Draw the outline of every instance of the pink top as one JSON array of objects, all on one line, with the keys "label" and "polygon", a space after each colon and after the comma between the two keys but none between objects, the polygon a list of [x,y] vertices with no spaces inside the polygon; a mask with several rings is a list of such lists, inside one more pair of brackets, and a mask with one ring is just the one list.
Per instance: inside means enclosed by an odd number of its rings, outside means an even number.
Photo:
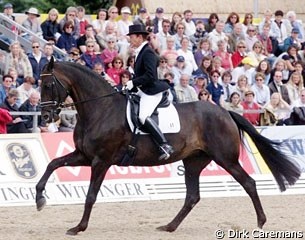
[{"label": "pink top", "polygon": [[217,51],[214,54],[214,56],[218,56],[222,59],[222,63],[221,67],[222,67],[226,70],[230,70],[230,54],[227,52],[226,51],[223,55],[223,52]]}]

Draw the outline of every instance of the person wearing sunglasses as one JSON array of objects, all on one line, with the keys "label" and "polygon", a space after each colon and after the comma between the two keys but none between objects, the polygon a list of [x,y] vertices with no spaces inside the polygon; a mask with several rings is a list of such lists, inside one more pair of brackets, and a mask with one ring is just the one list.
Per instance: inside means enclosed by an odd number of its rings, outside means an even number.
[{"label": "person wearing sunglasses", "polygon": [[101,55],[96,52],[95,51],[95,41],[92,39],[88,39],[86,42],[86,52],[82,54],[80,58],[85,64],[88,68],[93,69],[94,64],[98,62],[101,63],[103,63],[103,59],[102,59]]},{"label": "person wearing sunglasses", "polygon": [[67,21],[64,25],[64,29],[56,44],[57,47],[68,53],[69,53],[72,48],[77,46],[77,44],[76,40],[73,36],[74,26],[72,21]]},{"label": "person wearing sunglasses", "polygon": [[79,38],[80,36],[80,25],[78,20],[77,19],[77,15],[78,11],[76,7],[71,6],[66,9],[66,11],[65,16],[60,20],[59,25],[60,23],[60,28],[61,32],[64,32],[65,30],[65,24],[68,22],[72,22],[73,28],[73,32],[72,30],[71,34],[75,40]]},{"label": "person wearing sunglasses", "polygon": [[233,68],[234,68],[240,65],[241,62],[245,57],[247,55],[246,50],[246,42],[243,40],[241,40],[237,42],[235,51],[232,55],[231,57]]},{"label": "person wearing sunglasses", "polygon": [[249,25],[246,31],[245,36],[246,48],[247,46],[246,51],[248,51],[246,52],[251,51],[251,50],[255,42],[259,41],[259,40],[257,36],[257,30],[256,26],[252,25]]}]

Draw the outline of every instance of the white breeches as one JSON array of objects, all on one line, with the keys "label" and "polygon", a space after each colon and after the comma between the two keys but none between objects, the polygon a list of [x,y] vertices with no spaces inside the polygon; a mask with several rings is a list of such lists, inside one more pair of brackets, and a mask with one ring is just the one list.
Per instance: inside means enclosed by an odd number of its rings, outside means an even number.
[{"label": "white breeches", "polygon": [[147,117],[150,117],[151,115],[154,111],[156,107],[160,102],[162,100],[162,96],[163,92],[155,94],[156,95],[148,95],[143,92],[139,89],[140,90],[136,93],[141,97],[140,101],[139,114],[139,119],[142,124],[144,124]]}]

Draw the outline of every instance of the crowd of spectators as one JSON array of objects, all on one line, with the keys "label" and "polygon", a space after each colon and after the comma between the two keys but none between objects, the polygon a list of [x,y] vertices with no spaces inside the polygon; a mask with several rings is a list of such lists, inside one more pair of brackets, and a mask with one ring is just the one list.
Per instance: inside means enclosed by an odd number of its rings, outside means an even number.
[{"label": "crowd of spectators", "polygon": [[[66,11],[63,18],[59,20],[59,12],[55,7],[50,10],[45,21],[40,22],[40,14],[34,6],[24,12],[27,16],[22,25],[33,32],[35,37],[19,32],[15,33],[31,40],[33,48],[27,51],[17,42],[7,38],[4,34],[0,34],[0,39],[10,44],[10,52],[6,54],[0,53],[0,70],[3,75],[0,86],[0,107],[12,111],[39,111],[40,71],[53,55],[57,61],[72,61],[86,66],[102,76],[112,85],[121,88],[134,74],[135,55],[134,50],[129,44],[128,27],[133,24],[143,24],[149,33],[149,43],[159,57],[158,77],[170,84],[169,97],[173,104],[194,101],[206,101],[240,113],[254,125],[275,125],[292,124],[287,120],[294,107],[305,107],[304,79],[305,75],[304,64],[305,40],[304,27],[293,10],[285,13],[280,10],[272,11],[268,9],[264,12],[264,16],[258,25],[254,24],[253,13],[246,13],[243,17],[233,11],[223,20],[215,13],[195,19],[191,10],[187,9],[183,12],[174,12],[170,18],[163,8],[159,6],[151,16],[146,8],[140,8],[137,16],[132,16],[130,8],[126,6],[120,9],[115,6],[98,9],[94,21],[86,17],[86,8],[70,6]],[[28,116],[14,116],[6,131],[11,132],[29,132],[33,127]],[[75,125],[75,119],[68,114],[57,123],[59,131],[72,131]],[[3,14],[15,21],[12,4],[8,3],[4,6]],[[65,52],[67,56],[63,59],[56,56],[53,48],[54,44]],[[40,131],[51,131],[43,121],[39,121]],[[38,38],[44,38],[48,43],[41,47]],[[8,28],[15,32],[14,25],[1,22]],[[272,118],[276,121],[266,121],[266,116]]]}]

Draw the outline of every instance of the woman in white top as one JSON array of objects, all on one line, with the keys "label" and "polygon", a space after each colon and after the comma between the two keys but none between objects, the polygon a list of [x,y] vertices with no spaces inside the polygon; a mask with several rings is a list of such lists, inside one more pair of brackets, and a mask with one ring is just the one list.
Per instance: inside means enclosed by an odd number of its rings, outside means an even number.
[{"label": "woman in white top", "polygon": [[188,49],[189,45],[189,38],[187,37],[183,37],[181,41],[181,49],[177,50],[178,56],[183,56],[185,58],[185,62],[192,67],[192,72],[197,70],[198,68],[198,67],[195,60],[193,53]]},{"label": "woman in white top", "polygon": [[291,103],[295,102],[296,100],[300,98],[301,92],[302,89],[304,88],[303,83],[303,78],[301,74],[297,72],[293,72],[295,73],[292,73],[286,85],[287,86],[288,94],[289,98]]},{"label": "woman in white top", "polygon": [[105,30],[105,28],[106,24],[105,24],[107,16],[107,10],[102,8],[98,10],[97,15],[97,16],[96,20],[93,20],[92,23],[94,29],[96,33],[97,34]]}]

